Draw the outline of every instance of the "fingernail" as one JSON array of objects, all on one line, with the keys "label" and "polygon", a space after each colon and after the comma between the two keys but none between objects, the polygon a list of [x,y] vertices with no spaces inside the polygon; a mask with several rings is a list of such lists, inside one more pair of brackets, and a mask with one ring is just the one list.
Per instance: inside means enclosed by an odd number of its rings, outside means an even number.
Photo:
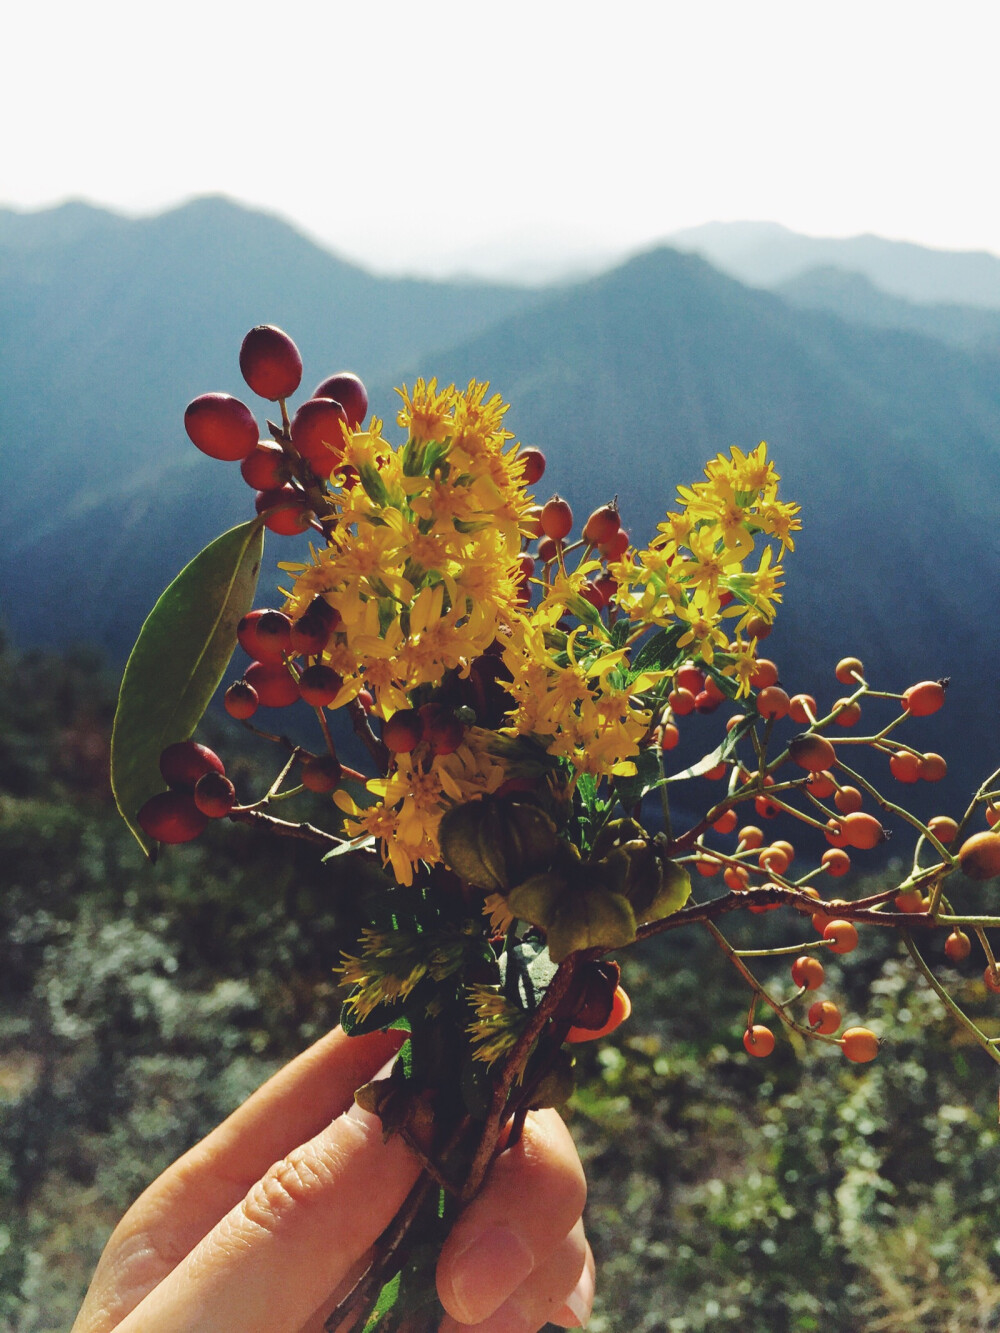
[{"label": "fingernail", "polygon": [[458,1315],[466,1323],[477,1323],[487,1318],[511,1295],[532,1272],[534,1265],[533,1256],[521,1238],[506,1226],[491,1227],[474,1239],[456,1258],[452,1288]]},{"label": "fingernail", "polygon": [[565,1299],[565,1304],[581,1328],[586,1326],[591,1314],[595,1292],[594,1278],[588,1264],[584,1269],[576,1286],[571,1294]]}]

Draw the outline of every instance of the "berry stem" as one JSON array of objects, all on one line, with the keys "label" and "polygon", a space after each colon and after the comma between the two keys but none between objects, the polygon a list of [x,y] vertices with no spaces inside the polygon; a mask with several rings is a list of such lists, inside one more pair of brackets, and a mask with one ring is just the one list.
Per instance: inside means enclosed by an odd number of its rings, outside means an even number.
[{"label": "berry stem", "polygon": [[986,1052],[995,1063],[1000,1064],[1000,1054],[994,1044],[964,1012],[946,991],[920,953],[907,929],[901,929],[900,933],[906,948],[916,966],[954,1019],[964,1026],[973,1038]]},{"label": "berry stem", "polygon": [[294,823],[279,819],[255,807],[235,807],[227,816],[228,820],[264,828],[280,836],[307,841],[315,845],[329,849],[342,846],[343,840],[304,822]]}]

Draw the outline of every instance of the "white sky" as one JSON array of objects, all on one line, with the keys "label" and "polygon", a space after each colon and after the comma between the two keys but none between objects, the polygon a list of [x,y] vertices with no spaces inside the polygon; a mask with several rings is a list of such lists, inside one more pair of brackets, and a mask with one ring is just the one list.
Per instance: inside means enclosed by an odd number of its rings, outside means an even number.
[{"label": "white sky", "polygon": [[487,5],[470,0],[267,0],[175,0],[168,6],[125,0],[39,0],[10,6],[4,18],[4,131],[0,139],[0,204],[30,209],[76,196],[132,213],[157,211],[196,194],[221,192],[285,216],[336,250],[376,267],[444,272],[471,265],[502,267],[497,255],[566,259],[623,251],[707,220],[770,219],[815,236],[870,232],[947,248],[1000,249],[1000,181],[997,173],[999,0],[753,0],[663,0],[658,4],[512,0]]}]

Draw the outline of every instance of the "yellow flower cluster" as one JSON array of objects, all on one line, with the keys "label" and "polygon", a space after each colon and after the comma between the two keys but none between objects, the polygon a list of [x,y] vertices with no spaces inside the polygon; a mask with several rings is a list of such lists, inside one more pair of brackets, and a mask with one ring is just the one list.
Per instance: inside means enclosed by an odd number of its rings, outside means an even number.
[{"label": "yellow flower cluster", "polygon": [[791,550],[797,507],[777,500],[777,477],[762,445],[747,456],[736,449],[708,464],[705,481],[679,491],[681,510],[668,516],[648,550],[626,552],[608,571],[618,584],[615,613],[606,621],[593,605],[591,578],[604,567],[588,554],[571,570],[561,556],[546,566],[533,607],[527,603],[519,557],[531,530],[532,502],[523,480],[524,465],[502,422],[507,406],[482,383],[472,382],[464,392],[419,379],[411,393],[404,387],[398,419],[407,440],[397,448],[386,441],[377,418],[366,431],[345,432],[344,452],[330,478],[333,516],[322,521],[328,543],[307,564],[282,566],[294,577],[284,609],[296,620],[321,596],[341,617],[323,658],[344,680],[334,708],[366,689],[374,696],[374,712],[385,720],[425,699],[450,671],[462,679],[491,645],[501,653],[510,708],[497,731],[469,725],[453,752],[439,755],[428,743],[392,756],[388,775],[367,781],[370,804],[360,804],[342,788],[335,795],[350,838],[375,838],[398,883],[412,883],[416,866],[439,861],[438,826],[448,807],[496,792],[517,770],[510,761],[526,738],[565,765],[563,782],[580,772],[600,778],[633,774],[673,668],[634,672],[629,661],[632,647],[652,627],[681,626],[677,652],[710,663],[724,650],[724,668],[746,693],[755,658],[755,640],[730,645],[722,619],[742,615],[736,635],[755,614],[770,619],[780,594],[782,572],[767,544],[755,571],[743,569],[759,535]]},{"label": "yellow flower cluster", "polygon": [[463,669],[494,640],[504,609],[515,601],[523,522],[530,507],[522,482],[523,467],[501,422],[506,408],[498,395],[486,399],[487,385],[473,382],[464,393],[418,380],[411,397],[404,389],[399,422],[409,433],[406,443],[396,448],[384,439],[378,418],[364,431],[348,432],[342,457],[331,477],[336,515],[324,524],[328,545],[313,552],[312,564],[282,566],[295,577],[284,608],[294,621],[319,595],[341,614],[339,631],[323,658],[345,681],[333,706],[340,706],[367,688],[374,696],[376,713],[384,718],[409,705],[409,693],[420,685],[436,685],[448,669]]},{"label": "yellow flower cluster", "polygon": [[[799,529],[798,506],[777,500],[778,479],[763,442],[747,456],[733,446],[729,458],[719,454],[706,468],[706,481],[677,489],[683,508],[659,525],[657,537],[646,551],[628,551],[610,570],[618,582],[617,605],[637,626],[681,624],[685,629],[676,646],[711,665],[718,650],[726,651],[730,640],[722,621],[738,616],[737,635],[756,616],[772,620],[783,582],[783,569],[774,561],[774,547],[765,544],[755,571],[744,570],[744,562],[753,554],[758,536],[778,542],[780,551],[795,549],[792,533]],[[737,642],[736,659],[722,669],[739,680],[740,694],[748,692],[753,650]]]}]

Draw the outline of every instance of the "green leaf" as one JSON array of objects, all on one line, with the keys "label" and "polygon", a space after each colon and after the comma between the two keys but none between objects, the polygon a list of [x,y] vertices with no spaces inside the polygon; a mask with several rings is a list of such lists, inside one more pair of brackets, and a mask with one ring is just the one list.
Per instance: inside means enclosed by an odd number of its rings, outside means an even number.
[{"label": "green leaf", "polygon": [[629,777],[619,777],[615,779],[614,788],[615,795],[627,813],[631,814],[632,809],[651,791],[656,789],[661,783],[662,775],[659,758],[654,747],[647,747],[635,757],[636,775]]},{"label": "green leaf", "polygon": [[752,729],[757,719],[753,717],[745,717],[728,732],[719,746],[690,767],[677,774],[673,774],[666,778],[667,783],[699,776],[709,771],[730,756],[740,739]]},{"label": "green leaf", "polygon": [[548,948],[553,962],[560,963],[570,954],[579,950],[598,947],[605,949],[624,947],[636,939],[636,919],[630,903],[622,895],[594,887],[565,896],[547,933]]},{"label": "green leaf", "polygon": [[673,665],[677,655],[677,640],[681,637],[684,626],[673,626],[669,629],[660,629],[655,632],[643,643],[631,662],[631,669],[633,676],[645,671],[665,669]]},{"label": "green leaf", "polygon": [[111,782],[119,811],[148,855],[153,845],[138,826],[136,817],[143,803],[165,787],[159,771],[159,755],[167,745],[190,738],[222,678],[236,643],[236,628],[240,619],[251,609],[263,552],[263,527],[259,518],[228,531],[199,553],[164,591],[146,621],[126,665],[114,723],[111,751]]}]

